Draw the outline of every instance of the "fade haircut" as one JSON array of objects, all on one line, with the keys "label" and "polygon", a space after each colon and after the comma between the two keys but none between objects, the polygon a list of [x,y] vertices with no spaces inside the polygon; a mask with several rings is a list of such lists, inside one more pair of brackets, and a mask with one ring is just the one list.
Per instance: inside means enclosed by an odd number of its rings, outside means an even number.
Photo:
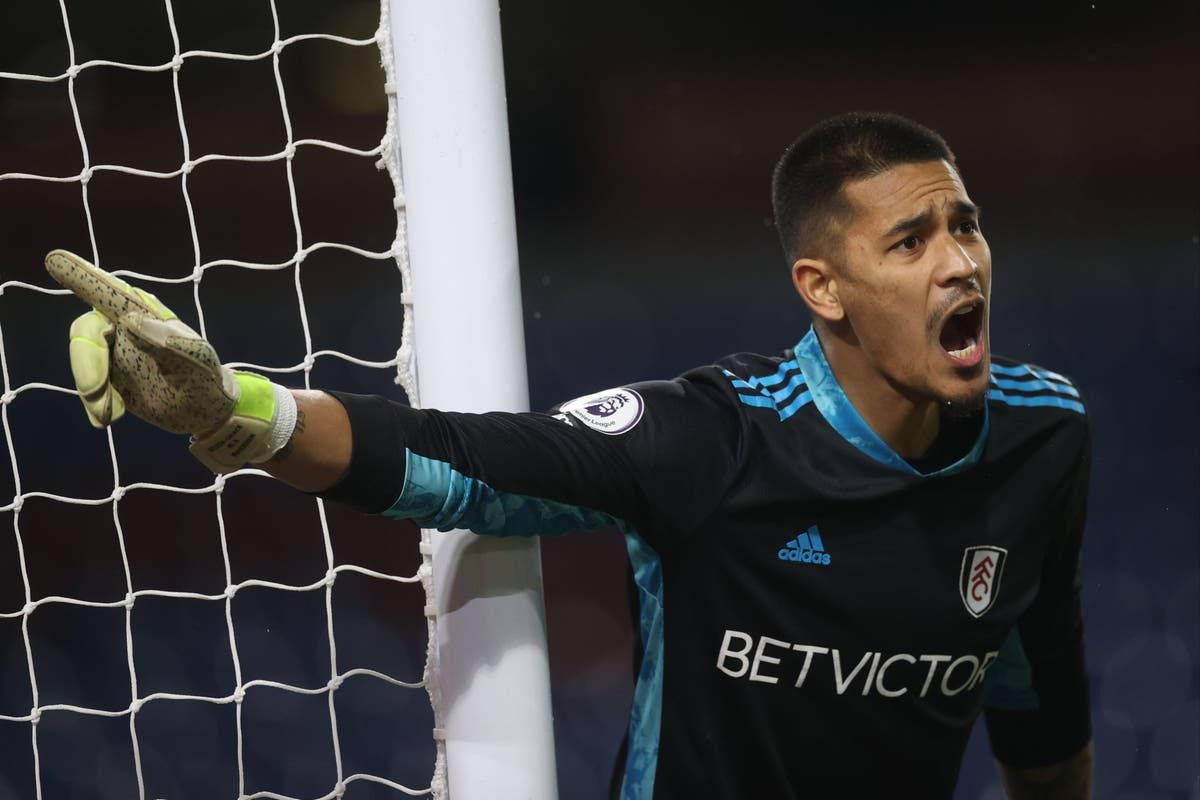
[{"label": "fade haircut", "polygon": [[957,169],[954,155],[939,133],[897,114],[873,112],[852,112],[822,121],[804,133],[785,150],[774,170],[772,184],[772,202],[776,228],[789,265],[803,257],[839,260],[840,253],[839,225],[849,221],[854,209],[842,191],[846,183],[875,176],[898,165],[944,159]]}]

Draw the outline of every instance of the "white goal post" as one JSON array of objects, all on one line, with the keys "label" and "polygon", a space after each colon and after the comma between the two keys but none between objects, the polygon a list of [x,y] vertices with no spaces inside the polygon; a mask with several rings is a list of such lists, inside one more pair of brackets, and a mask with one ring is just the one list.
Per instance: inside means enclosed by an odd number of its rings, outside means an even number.
[{"label": "white goal post", "polygon": [[[470,412],[529,410],[499,13],[497,0],[383,0],[391,3],[400,142],[406,194],[418,199],[407,207],[409,252],[413,267],[414,335],[421,403],[429,407]],[[489,539],[459,532],[433,535],[434,603],[438,616],[440,718],[445,737],[449,783],[453,800],[490,800],[494,798],[555,798],[556,782],[539,550],[536,538]]]}]

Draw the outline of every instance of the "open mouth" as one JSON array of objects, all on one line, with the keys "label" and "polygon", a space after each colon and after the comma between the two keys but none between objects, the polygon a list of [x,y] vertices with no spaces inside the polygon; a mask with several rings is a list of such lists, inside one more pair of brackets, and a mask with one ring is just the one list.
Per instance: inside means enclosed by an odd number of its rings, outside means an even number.
[{"label": "open mouth", "polygon": [[984,311],[983,300],[976,300],[955,310],[944,322],[939,339],[940,344],[952,362],[959,366],[970,367],[979,363],[983,354],[982,332]]}]

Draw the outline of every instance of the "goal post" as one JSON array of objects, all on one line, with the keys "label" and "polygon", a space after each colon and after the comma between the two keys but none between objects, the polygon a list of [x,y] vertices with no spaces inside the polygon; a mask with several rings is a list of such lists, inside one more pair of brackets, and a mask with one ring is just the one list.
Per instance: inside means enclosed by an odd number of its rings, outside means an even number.
[{"label": "goal post", "polygon": [[[390,6],[400,155],[406,192],[415,201],[407,207],[408,243],[413,276],[414,340],[421,405],[468,412],[529,410],[499,13],[497,0],[382,0]],[[452,800],[490,800],[498,797],[555,798],[556,779],[539,545],[537,538],[482,538],[466,532],[434,533],[429,537],[433,553],[433,610],[437,615],[439,720],[445,740],[449,787]]]}]

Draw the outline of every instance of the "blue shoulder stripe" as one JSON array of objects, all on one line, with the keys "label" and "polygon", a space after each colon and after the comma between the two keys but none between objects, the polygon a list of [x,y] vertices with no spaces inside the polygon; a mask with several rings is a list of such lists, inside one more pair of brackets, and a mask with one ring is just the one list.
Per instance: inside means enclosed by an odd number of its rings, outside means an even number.
[{"label": "blue shoulder stripe", "polygon": [[[807,390],[793,397],[794,392],[806,388],[804,374],[798,371],[789,380],[787,377],[792,368],[799,369],[798,364],[792,360],[781,365],[777,372],[764,378],[752,377],[747,380],[741,379],[725,368],[722,371],[736,390],[739,400],[747,406],[776,409],[781,421],[785,421],[813,399]],[[768,386],[777,386],[787,380],[781,388],[769,391]]]},{"label": "blue shoulder stripe", "polygon": [[745,381],[738,378],[732,373],[727,370],[723,370],[724,374],[729,378],[731,383],[735,388],[742,389],[746,389],[760,394],[762,390]]},{"label": "blue shoulder stripe", "polygon": [[748,382],[756,388],[762,388],[767,389],[784,381],[789,373],[793,371],[799,372],[800,366],[797,360],[793,358],[780,364],[775,373],[768,376],[758,377],[751,377]]},{"label": "blue shoulder stripe", "polygon": [[786,385],[779,389],[769,392],[775,400],[777,404],[785,402],[792,394],[797,389],[805,385],[806,381],[803,373],[797,373]]},{"label": "blue shoulder stripe", "polygon": [[1023,364],[1012,366],[1006,366],[994,363],[990,366],[992,374],[996,376],[1015,377],[1032,377],[1037,378],[1071,387],[1071,381],[1060,374],[1033,365]]},{"label": "blue shoulder stripe", "polygon": [[1011,406],[1044,407],[1054,407],[1071,410],[1084,415],[1086,410],[1081,402],[1057,395],[1026,396],[1020,395],[1009,395],[998,389],[992,389],[987,392],[986,397]]},{"label": "blue shoulder stripe", "polygon": [[793,401],[783,408],[779,409],[780,419],[784,421],[794,414],[805,405],[812,402],[812,396],[810,392],[806,391],[795,398]]},{"label": "blue shoulder stripe", "polygon": [[1068,395],[1075,398],[1079,398],[1079,392],[1073,386],[1066,384],[1053,383],[1039,379],[1019,381],[1002,379],[993,377],[991,383],[1001,389],[1025,390],[1029,391],[1042,390],[1055,392]]},{"label": "blue shoulder stripe", "polygon": [[775,404],[772,398],[756,394],[750,395],[738,393],[738,398],[743,404],[754,407],[770,408],[774,408]]}]

